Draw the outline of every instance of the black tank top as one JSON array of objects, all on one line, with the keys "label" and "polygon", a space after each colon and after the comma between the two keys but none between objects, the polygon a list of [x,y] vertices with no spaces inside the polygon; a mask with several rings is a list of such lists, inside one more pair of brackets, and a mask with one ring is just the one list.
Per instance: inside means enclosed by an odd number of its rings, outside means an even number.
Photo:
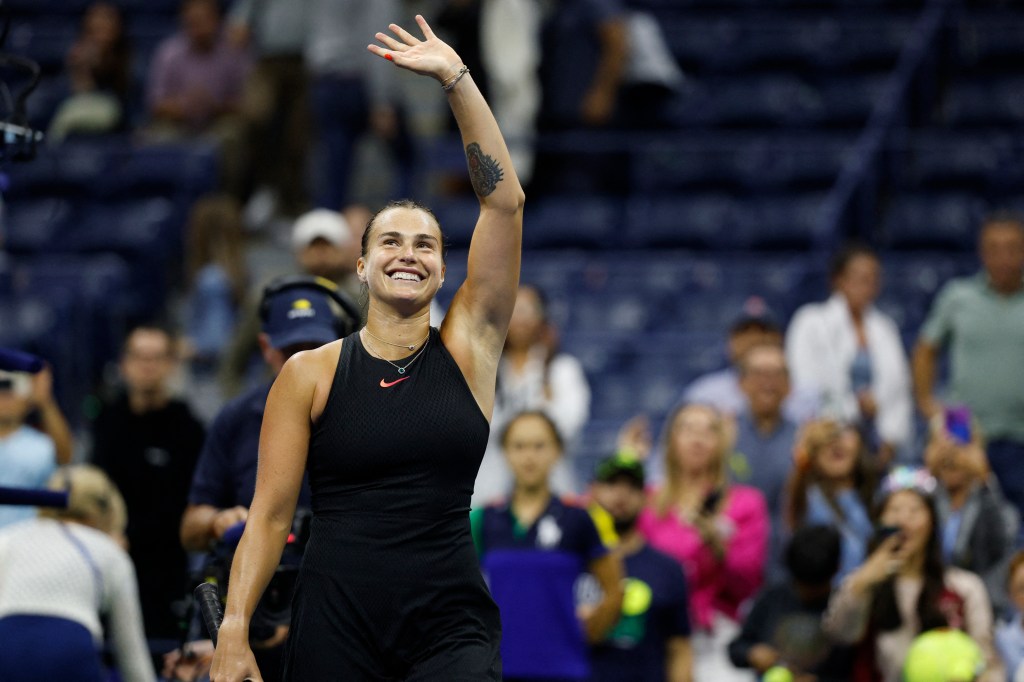
[{"label": "black tank top", "polygon": [[[468,512],[475,479],[488,440],[489,426],[456,362],[444,346],[437,329],[431,328],[426,347],[403,375],[389,362],[371,356],[363,346],[358,331],[344,340],[336,374],[323,414],[313,426],[307,462],[314,514],[323,517],[361,513],[391,514],[424,519],[464,518]],[[394,364],[405,367],[412,355]]]},{"label": "black tank top", "polygon": [[[403,679],[440,655],[445,672],[428,679],[500,680],[500,616],[482,576],[473,546],[468,513],[474,482],[488,440],[489,426],[456,363],[442,343],[438,330],[431,329],[428,344],[402,375],[389,363],[371,356],[362,345],[358,333],[346,337],[324,412],[312,427],[307,463],[314,516],[296,586],[286,658],[286,680]],[[446,659],[458,650],[469,673],[457,675],[459,667]],[[405,367],[411,355],[395,364]]]}]

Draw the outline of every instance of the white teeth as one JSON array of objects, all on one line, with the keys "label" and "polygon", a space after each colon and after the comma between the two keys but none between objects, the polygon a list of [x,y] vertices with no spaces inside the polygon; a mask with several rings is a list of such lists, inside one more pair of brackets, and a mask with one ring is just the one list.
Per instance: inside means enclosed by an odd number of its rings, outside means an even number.
[{"label": "white teeth", "polygon": [[419,276],[413,273],[400,271],[392,274],[390,278],[397,280],[404,280],[415,281],[417,282],[421,280]]}]

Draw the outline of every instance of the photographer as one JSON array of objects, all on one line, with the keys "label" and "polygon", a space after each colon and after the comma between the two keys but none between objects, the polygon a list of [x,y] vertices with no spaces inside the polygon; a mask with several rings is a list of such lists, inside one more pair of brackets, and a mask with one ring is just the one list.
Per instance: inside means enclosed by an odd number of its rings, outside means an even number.
[{"label": "photographer", "polygon": [[[270,388],[269,382],[245,393],[225,405],[212,424],[198,462],[181,525],[181,541],[187,551],[206,551],[215,543],[225,540],[228,530],[246,520],[255,489],[259,438],[265,404]],[[320,278],[297,277],[277,279],[265,289],[261,306],[261,331],[259,341],[264,359],[276,376],[287,359],[299,351],[315,348],[339,338],[352,329],[358,317],[358,309],[340,294],[331,282]],[[284,624],[252,643],[266,680],[277,679],[281,655],[281,645],[288,634]],[[308,486],[303,485],[298,502],[298,508],[310,507]]]}]

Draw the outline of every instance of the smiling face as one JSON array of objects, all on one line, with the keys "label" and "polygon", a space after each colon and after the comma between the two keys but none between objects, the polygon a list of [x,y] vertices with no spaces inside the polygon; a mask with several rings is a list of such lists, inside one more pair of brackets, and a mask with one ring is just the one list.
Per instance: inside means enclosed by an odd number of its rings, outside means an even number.
[{"label": "smiling face", "polygon": [[978,443],[959,443],[944,433],[935,433],[932,438],[925,452],[925,462],[931,473],[948,491],[959,491],[973,483],[976,477],[973,461],[984,461],[984,453]]},{"label": "smiling face", "polygon": [[561,449],[558,438],[550,421],[537,414],[527,413],[513,420],[507,428],[502,444],[505,456],[518,488],[533,489],[546,485],[552,469],[561,455]]},{"label": "smiling face", "polygon": [[918,557],[924,555],[935,531],[934,519],[928,504],[919,493],[909,490],[900,490],[891,494],[885,503],[880,516],[880,521],[882,525],[899,527],[903,539],[900,553],[906,557]]},{"label": "smiling face", "polygon": [[862,444],[860,436],[854,428],[836,429],[832,435],[816,449],[813,455],[813,463],[818,474],[823,480],[841,481],[854,476]]},{"label": "smiling face", "polygon": [[433,217],[420,208],[394,207],[381,212],[375,219],[365,240],[365,251],[356,264],[359,279],[367,285],[371,300],[375,299],[398,307],[418,309],[428,305],[443,281],[445,272],[443,260],[441,231]]},{"label": "smiling face", "polygon": [[760,418],[778,418],[781,414],[782,404],[789,392],[790,386],[784,352],[780,346],[760,345],[752,348],[743,356],[740,366],[740,387],[747,397],[753,416]]}]

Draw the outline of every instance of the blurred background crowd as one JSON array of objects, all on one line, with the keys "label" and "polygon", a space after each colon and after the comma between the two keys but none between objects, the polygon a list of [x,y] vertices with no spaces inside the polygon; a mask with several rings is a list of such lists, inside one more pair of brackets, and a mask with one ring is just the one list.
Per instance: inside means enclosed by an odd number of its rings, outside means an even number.
[{"label": "blurred background crowd", "polygon": [[[448,239],[447,280],[433,313],[437,325],[460,282],[477,209],[459,140],[437,87],[374,61],[365,48],[376,31],[419,12],[458,51],[492,104],[527,192],[521,286],[501,365],[492,435],[473,497],[474,510],[505,510],[518,524],[484,516],[473,522],[497,546],[565,550],[558,499],[588,508],[601,546],[610,546],[664,608],[656,627],[627,626],[640,593],[625,589],[619,623],[556,664],[517,668],[515,651],[505,653],[507,674],[524,679],[652,679],[648,660],[671,680],[715,681],[792,673],[797,680],[1014,679],[1024,658],[1021,512],[1024,498],[1024,8],[997,0],[4,0],[3,51],[38,63],[40,80],[27,100],[16,96],[29,80],[17,63],[0,59],[3,120],[47,132],[39,145],[0,145],[0,345],[44,358],[41,372],[0,372],[0,486],[69,488],[72,473],[51,478],[59,465],[90,463],[106,474],[103,510],[78,514],[129,549],[141,603],[111,628],[84,624],[117,655],[139,645],[123,628],[143,627],[154,663],[125,653],[118,666],[144,678],[188,634],[186,565],[201,574],[252,501],[257,436],[269,383],[289,355],[357,329],[364,299],[353,273],[366,220],[388,199],[409,196],[432,206]],[[46,546],[53,522],[27,507],[0,506],[0,548],[0,632],[29,632],[9,591],[19,547]],[[600,565],[570,601],[585,612],[609,608]],[[912,670],[912,661],[938,660],[937,650],[974,662],[958,678]],[[286,633],[279,612],[265,622],[261,640],[273,653]],[[580,539],[581,574],[599,557]],[[684,585],[653,569],[667,556]],[[967,640],[923,640],[921,634],[966,633]]]}]

